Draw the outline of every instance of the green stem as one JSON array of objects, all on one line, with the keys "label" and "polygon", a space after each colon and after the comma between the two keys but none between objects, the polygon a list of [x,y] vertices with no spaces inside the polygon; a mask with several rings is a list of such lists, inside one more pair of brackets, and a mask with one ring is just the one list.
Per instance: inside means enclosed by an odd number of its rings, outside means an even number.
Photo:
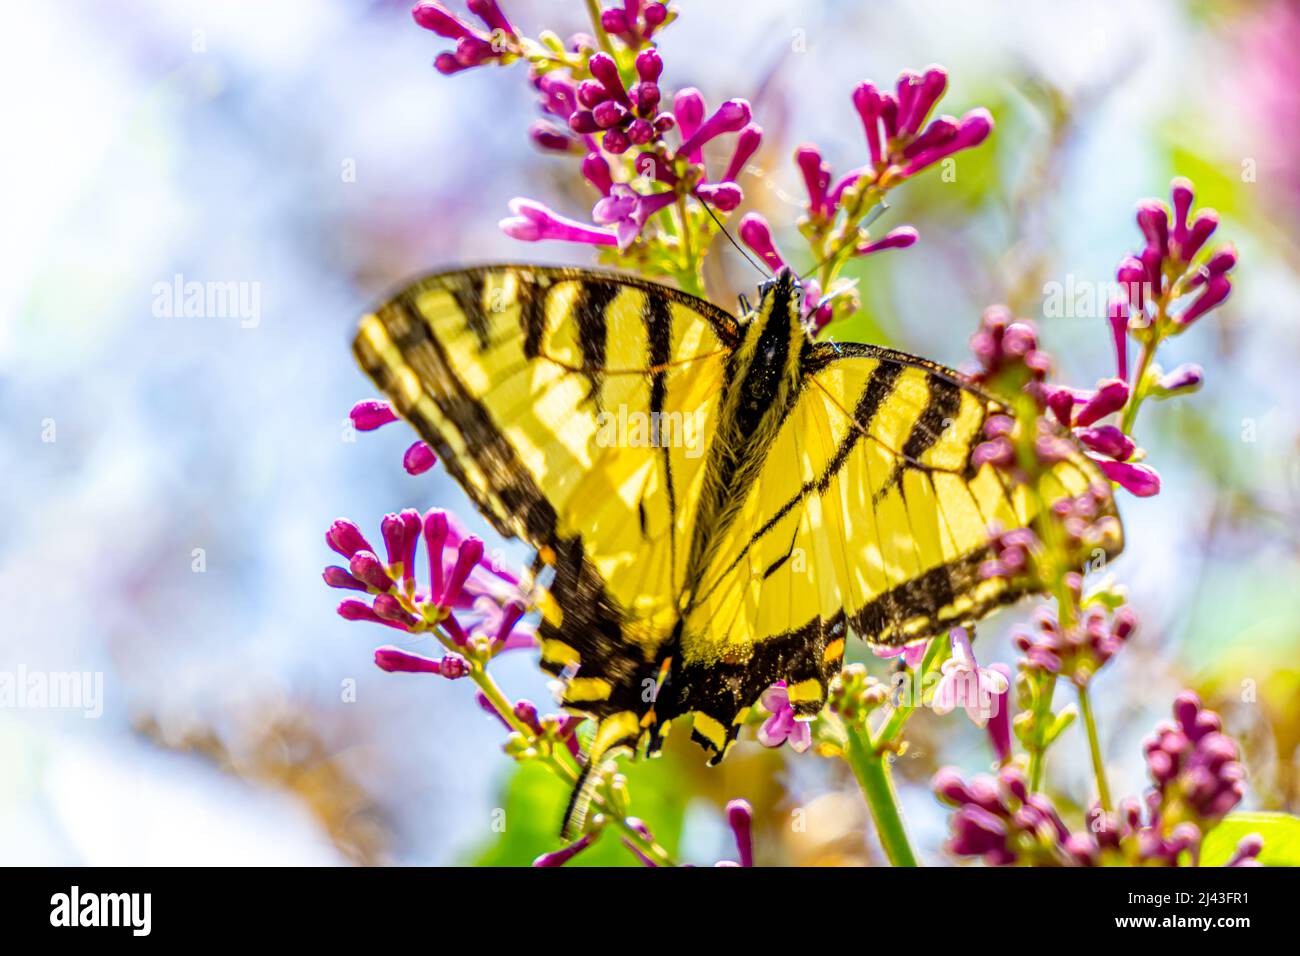
[{"label": "green stem", "polygon": [[1094,715],[1087,687],[1084,685],[1077,688],[1080,710],[1086,730],[1101,808],[1108,813],[1111,811],[1111,799]]},{"label": "green stem", "polygon": [[882,848],[893,866],[917,867],[918,863],[907,836],[886,761],[874,748],[863,732],[851,727],[848,731],[846,758],[853,770],[868,805]]},{"label": "green stem", "polygon": [[1049,674],[1046,678],[1035,703],[1034,716],[1034,726],[1037,730],[1040,738],[1030,750],[1029,775],[1030,780],[1029,785],[1031,791],[1035,792],[1039,790],[1042,780],[1046,747],[1041,740],[1043,725],[1050,711],[1055,688],[1056,674]]},{"label": "green stem", "polygon": [[1138,363],[1131,386],[1132,393],[1123,413],[1121,421],[1121,430],[1126,434],[1131,435],[1140,406],[1145,397],[1144,392],[1144,384],[1147,372],[1156,350],[1156,345],[1154,339],[1149,339],[1142,344]]},{"label": "green stem", "polygon": [[603,51],[618,61],[617,55],[609,36],[603,27],[601,16],[601,8],[599,0],[586,0],[586,4],[593,31],[598,44]]}]

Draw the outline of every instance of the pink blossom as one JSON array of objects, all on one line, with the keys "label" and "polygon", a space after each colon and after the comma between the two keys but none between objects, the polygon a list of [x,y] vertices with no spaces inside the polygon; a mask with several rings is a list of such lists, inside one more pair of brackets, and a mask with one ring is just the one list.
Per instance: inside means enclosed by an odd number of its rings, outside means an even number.
[{"label": "pink blossom", "polygon": [[515,215],[500,221],[499,225],[503,232],[515,239],[532,242],[546,240],[553,240],[582,243],[600,246],[612,246],[618,243],[617,234],[611,230],[605,230],[561,216],[539,202],[516,197],[508,205]]},{"label": "pink blossom", "polygon": [[776,748],[788,741],[792,749],[799,754],[811,747],[811,729],[809,721],[798,720],[790,703],[785,682],[780,680],[761,695],[759,704],[772,715],[759,728],[757,736],[760,743],[769,748]]},{"label": "pink blossom", "polygon": [[932,707],[937,714],[947,714],[960,705],[974,724],[982,728],[993,714],[999,696],[1006,692],[1009,685],[1007,678],[996,670],[978,667],[968,636],[964,628],[954,628],[951,633],[953,655],[942,666],[940,680],[934,691]]}]

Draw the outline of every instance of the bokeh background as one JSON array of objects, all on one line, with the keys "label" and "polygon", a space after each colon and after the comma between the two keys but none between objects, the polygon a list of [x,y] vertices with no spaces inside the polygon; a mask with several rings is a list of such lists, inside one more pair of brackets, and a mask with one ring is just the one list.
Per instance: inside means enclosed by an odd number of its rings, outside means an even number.
[{"label": "bokeh background", "polygon": [[[103,672],[103,714],[13,706],[0,710],[0,863],[521,863],[553,845],[563,791],[500,754],[500,728],[474,705],[471,685],[378,672],[370,652],[390,635],[339,619],[318,572],[331,558],[322,533],[335,516],[351,516],[372,532],[385,511],[444,504],[483,527],[445,477],[402,472],[403,427],[355,436],[344,425],[351,402],[371,394],[346,347],[355,317],[408,275],[471,259],[589,262],[583,249],[515,244],[496,229],[512,196],[532,196],[582,218],[591,203],[565,162],[536,154],[525,139],[534,99],[519,68],[439,77],[429,64],[441,41],[411,24],[406,3],[314,0],[101,3],[75,8],[33,1],[8,4],[0,44],[0,198],[0,670]],[[1201,361],[1208,383],[1198,396],[1145,409],[1140,436],[1165,479],[1159,498],[1122,501],[1129,549],[1113,567],[1145,622],[1141,636],[1101,678],[1095,694],[1114,791],[1137,794],[1145,784],[1140,742],[1183,686],[1199,689],[1243,742],[1251,778],[1247,807],[1299,811],[1300,493],[1300,7],[1295,3],[678,2],[682,18],[661,36],[669,86],[698,85],[710,100],[749,96],[768,139],[743,183],[750,205],[789,228],[801,188],[788,157],[800,140],[818,141],[839,171],[858,164],[865,148],[848,96],[855,82],[941,62],[953,77],[944,112],[988,105],[998,125],[986,146],[959,156],[955,183],[930,175],[895,193],[890,224],[914,223],[923,241],[861,267],[865,316],[841,337],[867,337],[958,365],[982,307],[996,301],[1038,317],[1047,282],[1104,282],[1138,240],[1132,205],[1187,174],[1242,259],[1230,303],[1171,346],[1166,362]],[[743,746],[711,772],[683,733],[661,761],[631,771],[635,809],[683,859],[706,864],[732,852],[719,807],[739,795],[757,807],[759,863],[880,862],[861,798],[839,762]],[[898,776],[908,822],[926,859],[939,862],[946,821],[925,783],[943,762],[979,771],[991,761],[983,736],[962,719],[918,715]],[[152,288],[180,273],[187,280],[257,283],[260,319],[156,317]],[[1046,319],[1041,332],[1065,379],[1085,384],[1111,373],[1113,358],[1100,318]],[[1086,743],[1074,728],[1054,750],[1048,772],[1067,808],[1090,799]],[[586,29],[579,0],[502,0],[526,31]],[[549,691],[526,653],[503,657],[497,673],[510,692],[546,702]],[[716,247],[711,277],[725,305],[756,279],[732,249]],[[1003,613],[980,633],[981,661],[1015,660],[1006,633],[1025,606]],[[623,862],[612,844],[579,860]]]}]

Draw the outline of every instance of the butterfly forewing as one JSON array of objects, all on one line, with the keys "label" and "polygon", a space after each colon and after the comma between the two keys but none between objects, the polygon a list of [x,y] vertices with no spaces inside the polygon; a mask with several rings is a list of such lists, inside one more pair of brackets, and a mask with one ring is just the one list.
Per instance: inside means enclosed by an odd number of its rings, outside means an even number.
[{"label": "butterfly forewing", "polygon": [[709,447],[725,358],[739,336],[733,319],[719,310],[664,287],[585,270],[498,266],[435,275],[412,284],[363,321],[354,348],[360,364],[425,439],[499,532],[527,540],[556,571],[550,592],[556,611],[542,625],[544,667],[577,672],[568,685],[566,701],[600,716],[644,706],[641,684],[654,670],[658,649],[673,631],[705,451]]}]

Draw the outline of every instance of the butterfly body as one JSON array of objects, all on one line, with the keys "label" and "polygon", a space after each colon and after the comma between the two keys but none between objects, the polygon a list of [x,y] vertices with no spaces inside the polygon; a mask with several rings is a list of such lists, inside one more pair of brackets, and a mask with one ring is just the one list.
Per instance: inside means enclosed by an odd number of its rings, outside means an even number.
[{"label": "butterfly body", "polygon": [[564,679],[564,705],[599,720],[588,768],[618,749],[658,749],[668,721],[691,714],[693,735],[717,762],[732,743],[749,708],[769,685],[783,680],[796,715],[811,716],[822,708],[851,631],[873,644],[898,645],[942,633],[1021,596],[1024,586],[978,573],[989,556],[988,526],[1033,526],[1045,505],[1103,484],[1100,475],[1081,451],[1053,467],[1036,497],[992,468],[970,463],[987,417],[1006,409],[957,373],[915,356],[865,344],[813,342],[802,324],[797,280],[787,272],[762,285],[758,307],[742,319],[666,286],[607,272],[503,264],[437,274],[415,282],[363,320],[353,349],[360,364],[428,443],[498,532],[527,540],[554,574],[541,607],[542,667]]},{"label": "butterfly body", "polygon": [[795,280],[787,270],[760,299],[760,306],[741,327],[742,341],[727,361],[715,436],[708,454],[704,489],[694,521],[696,536],[691,548],[682,611],[689,610],[691,593],[689,582],[695,582],[711,557],[720,532],[736,521],[744,491],[751,487],[761,472],[768,449],[799,390],[803,377],[802,367],[810,341],[800,317]]}]

